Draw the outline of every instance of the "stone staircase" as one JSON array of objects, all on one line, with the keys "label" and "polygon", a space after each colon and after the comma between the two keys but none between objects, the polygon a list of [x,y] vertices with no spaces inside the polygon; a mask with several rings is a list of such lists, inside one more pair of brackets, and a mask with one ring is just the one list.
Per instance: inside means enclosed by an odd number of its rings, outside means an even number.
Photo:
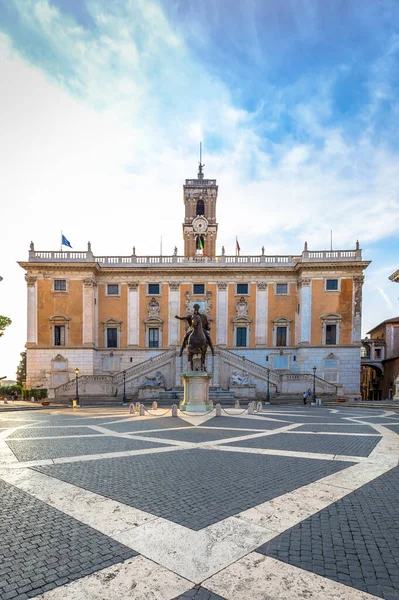
[{"label": "stone staircase", "polygon": [[279,384],[281,384],[281,375],[270,369],[265,368],[257,363],[246,358],[241,357],[234,353],[228,350],[219,348],[218,350],[223,361],[233,367],[247,372],[252,376],[267,382],[268,378],[271,388],[278,389]]}]

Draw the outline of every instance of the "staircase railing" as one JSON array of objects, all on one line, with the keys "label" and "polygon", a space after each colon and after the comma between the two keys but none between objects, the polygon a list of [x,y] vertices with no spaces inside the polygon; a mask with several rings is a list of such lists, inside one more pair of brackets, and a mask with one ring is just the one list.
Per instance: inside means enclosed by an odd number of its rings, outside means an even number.
[{"label": "staircase railing", "polygon": [[[126,380],[130,380],[135,378],[135,376],[139,376],[143,375],[143,371],[161,366],[164,363],[168,361],[176,355],[176,350],[169,350],[145,360],[125,370]],[[123,370],[113,376],[113,384],[120,384],[123,380]]]},{"label": "staircase railing", "polygon": [[273,384],[277,386],[281,383],[281,375],[270,369],[268,369],[249,359],[241,357],[234,353],[228,350],[224,349],[219,349],[221,357],[234,366],[240,369],[243,369],[247,371],[251,374],[255,374],[261,378],[267,381],[267,378]]}]

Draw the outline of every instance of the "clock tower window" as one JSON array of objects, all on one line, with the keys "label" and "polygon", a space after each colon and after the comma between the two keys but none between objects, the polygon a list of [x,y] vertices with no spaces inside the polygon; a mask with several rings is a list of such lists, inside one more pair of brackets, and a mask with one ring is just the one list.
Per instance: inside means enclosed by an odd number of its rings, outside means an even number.
[{"label": "clock tower window", "polygon": [[198,200],[196,207],[196,215],[199,216],[204,215],[205,213],[205,208],[204,201],[202,200]]}]

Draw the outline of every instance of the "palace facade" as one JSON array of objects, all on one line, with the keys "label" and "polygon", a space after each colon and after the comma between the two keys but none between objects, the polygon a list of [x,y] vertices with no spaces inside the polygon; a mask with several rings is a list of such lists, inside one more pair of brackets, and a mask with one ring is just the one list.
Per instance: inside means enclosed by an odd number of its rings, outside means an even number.
[{"label": "palace facade", "polygon": [[268,256],[263,253],[251,256],[230,256],[216,250],[218,226],[216,214],[218,191],[216,180],[204,178],[201,164],[197,178],[186,180],[183,187],[184,213],[183,227],[184,255],[160,256],[138,256],[135,249],[127,256],[99,256],[94,254],[89,243],[86,251],[36,251],[32,242],[28,261],[18,263],[26,272],[28,302],[27,317],[27,387],[48,387],[51,396],[72,395],[76,368],[78,368],[82,394],[119,394],[124,370],[128,392],[134,394],[146,378],[159,371],[164,375],[166,388],[180,387],[180,374],[187,369],[186,357],[178,358],[180,344],[185,332],[185,325],[174,317],[191,311],[196,301],[209,318],[216,354],[207,358],[213,386],[227,389],[233,373],[247,373],[257,396],[264,394],[267,378],[272,392],[298,393],[311,386],[315,367],[318,393],[360,396],[361,317],[363,272],[369,263],[363,260],[359,244],[352,250],[310,251],[306,243],[301,254],[285,256]]}]

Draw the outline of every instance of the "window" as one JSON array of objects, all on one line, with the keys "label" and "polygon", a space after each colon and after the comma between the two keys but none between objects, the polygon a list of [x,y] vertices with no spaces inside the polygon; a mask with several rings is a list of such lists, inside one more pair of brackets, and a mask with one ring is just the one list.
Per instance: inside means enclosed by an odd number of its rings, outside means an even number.
[{"label": "window", "polygon": [[109,327],[107,329],[107,347],[110,348],[116,348],[117,346],[117,328]]},{"label": "window", "polygon": [[193,293],[196,294],[203,295],[205,292],[205,285],[203,284],[193,284]]},{"label": "window", "polygon": [[149,328],[149,347],[152,348],[158,348],[159,346],[159,328]]},{"label": "window", "polygon": [[284,327],[279,326],[277,327],[276,336],[276,346],[287,346],[287,327],[283,326]]},{"label": "window", "polygon": [[160,293],[160,284],[158,283],[149,283],[148,286],[148,294],[151,295],[159,295]]},{"label": "window", "polygon": [[107,295],[119,295],[119,285],[117,284],[108,284],[107,287]]},{"label": "window", "polygon": [[327,279],[326,282],[326,290],[329,291],[337,291],[338,289],[338,279]]},{"label": "window", "polygon": [[326,327],[326,345],[336,345],[337,333],[337,325],[335,324],[327,324]]},{"label": "window", "polygon": [[288,294],[288,284],[286,283],[277,283],[276,286],[276,294],[281,295]]},{"label": "window", "polygon": [[237,283],[237,286],[236,291],[237,295],[247,295],[248,293],[248,284],[246,283]]},{"label": "window", "polygon": [[375,358],[381,358],[381,349],[379,348],[375,348],[374,353]]},{"label": "window", "polygon": [[197,203],[196,208],[196,214],[197,216],[204,215],[205,213],[204,201],[203,200],[199,200]]},{"label": "window", "polygon": [[247,328],[245,327],[237,327],[236,330],[236,346],[239,347],[246,347],[247,345]]},{"label": "window", "polygon": [[66,280],[54,280],[54,291],[67,291]]},{"label": "window", "polygon": [[54,345],[59,346],[65,346],[65,326],[63,325],[55,325],[54,328]]}]

